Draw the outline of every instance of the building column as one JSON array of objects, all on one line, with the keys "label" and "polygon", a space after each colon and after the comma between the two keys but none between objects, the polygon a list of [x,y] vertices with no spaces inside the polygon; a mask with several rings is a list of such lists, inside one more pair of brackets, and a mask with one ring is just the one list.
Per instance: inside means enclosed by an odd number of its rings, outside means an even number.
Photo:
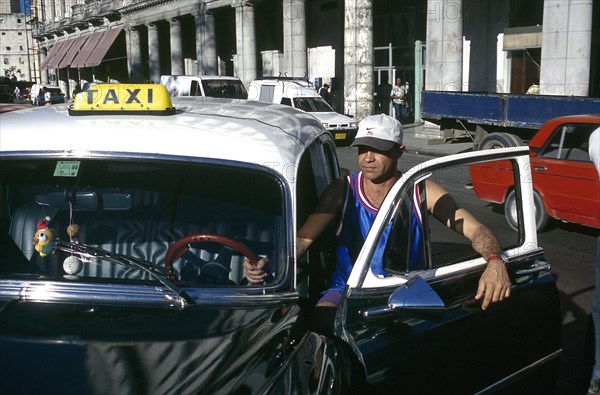
[{"label": "building column", "polygon": [[462,0],[427,0],[427,6],[426,73],[425,90],[464,91],[462,84],[463,35],[462,30],[463,26],[462,13]]},{"label": "building column", "polygon": [[346,0],[344,9],[346,25],[344,27],[344,90],[342,94],[344,98],[344,107],[343,112],[352,115],[358,121],[373,113],[373,27],[372,0]]},{"label": "building column", "polygon": [[208,12],[204,14],[205,23],[204,28],[203,47],[205,51],[203,58],[203,63],[204,73],[207,75],[218,75],[218,58],[216,50],[216,34],[214,13]]},{"label": "building column", "polygon": [[54,0],[47,0],[46,3],[46,21],[54,22],[56,18],[56,11],[55,4]]},{"label": "building column", "polygon": [[171,69],[171,75],[184,75],[184,67],[183,54],[180,21],[174,18],[169,20],[170,30],[170,35]]},{"label": "building column", "polygon": [[[39,54],[39,66],[43,63],[48,52],[47,46],[45,47],[41,47],[41,43],[39,43],[40,47]],[[48,84],[49,79],[48,77],[48,73],[47,69],[43,69],[45,70],[40,70],[40,79],[41,83],[46,84]]]},{"label": "building column", "polygon": [[307,61],[306,34],[306,23],[305,0],[283,0],[283,20],[284,48],[284,70],[288,76],[301,77],[308,76]]},{"label": "building column", "polygon": [[66,10],[65,0],[56,0],[57,4],[57,11],[56,9],[57,19],[60,20],[61,20],[67,17]]},{"label": "building column", "polygon": [[129,27],[126,31],[126,44],[127,52],[128,70],[129,82],[134,82],[138,83],[142,82],[142,66],[141,57],[140,36],[140,32],[134,27]]},{"label": "building column", "polygon": [[159,43],[158,26],[154,23],[147,24],[148,42],[148,49],[149,71],[149,78],[150,82],[155,83],[159,83],[160,79],[160,68],[159,47]]},{"label": "building column", "polygon": [[205,3],[199,3],[198,8],[193,14],[195,21],[196,43],[196,51],[197,71],[198,75],[218,75],[218,62],[216,52],[215,29],[214,15],[211,13],[206,11]]},{"label": "building column", "polygon": [[589,82],[591,58],[592,24],[592,1],[545,0],[544,5],[542,35],[541,66],[540,79],[540,93],[551,95],[566,95],[589,96]]},{"label": "building column", "polygon": [[255,25],[254,8],[252,4],[246,0],[234,0],[233,5],[235,7],[236,19],[236,49],[237,53],[236,60],[236,71],[237,77],[241,79],[244,84],[248,84],[257,77],[257,61],[256,48]]}]

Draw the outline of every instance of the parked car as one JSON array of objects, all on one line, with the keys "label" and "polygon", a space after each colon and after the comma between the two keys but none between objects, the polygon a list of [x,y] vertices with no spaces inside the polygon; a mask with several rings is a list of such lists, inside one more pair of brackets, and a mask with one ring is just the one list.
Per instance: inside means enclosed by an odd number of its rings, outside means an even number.
[{"label": "parked car", "polygon": [[[312,245],[305,256],[295,256],[296,230],[314,208],[321,192],[340,175],[333,138],[315,117],[292,107],[258,102],[200,98],[171,98],[164,85],[97,84],[95,95],[77,95],[73,103],[27,109],[27,133],[23,133],[23,111],[3,113],[0,137],[0,323],[0,393],[205,394],[297,394],[398,392],[441,393],[511,392],[552,393],[560,356],[560,311],[556,286],[535,235],[531,185],[527,183],[529,158],[526,147],[469,153],[427,162],[406,172],[387,196],[353,268],[328,334],[315,331],[315,302],[329,285],[335,247],[330,232]],[[460,165],[503,158],[515,163],[523,231],[500,240],[513,285],[510,298],[484,309],[473,299],[486,262],[473,251],[469,241],[435,222],[419,201],[427,194],[425,179]],[[425,268],[408,270],[407,250],[414,247],[414,233],[407,232],[410,213],[419,213],[423,222]],[[244,257],[251,261],[268,256],[270,277],[261,285],[247,285],[242,268]],[[374,275],[369,266],[378,243],[385,243],[384,276]],[[392,227],[387,239],[380,236],[387,225]]]},{"label": "parked car", "polygon": [[51,95],[51,104],[57,104],[65,102],[65,95],[58,86],[46,84],[33,84],[30,90],[30,97],[31,103],[35,106],[39,106],[43,105],[44,98],[42,93],[41,97],[40,95],[41,90],[45,87],[50,91]]},{"label": "parked car", "polygon": [[[598,174],[588,154],[588,143],[591,133],[600,126],[600,114],[593,115],[577,115],[554,118],[546,122],[529,141],[531,168],[537,229],[542,231],[550,224],[552,219],[600,228],[600,183]],[[511,163],[504,161],[475,165],[471,166],[471,181],[478,198],[491,202],[503,205],[506,219],[509,225],[515,229],[519,226],[518,221],[519,211],[516,201],[517,189],[513,180]]]},{"label": "parked car", "polygon": [[0,103],[13,103],[14,101],[14,94],[10,86],[2,84],[0,84]]},{"label": "parked car", "polygon": [[246,89],[240,79],[236,77],[226,76],[198,76],[176,75],[162,75],[160,81],[162,85],[166,86],[169,92],[173,96],[196,96],[239,99],[248,99],[248,94]]},{"label": "parked car", "polygon": [[310,83],[303,79],[279,77],[277,78],[265,78],[261,80],[254,80],[249,84],[248,93],[248,99],[287,105],[309,113],[317,118],[332,135],[336,142],[349,144],[353,141],[358,129],[357,121],[345,115],[335,112],[331,106],[321,97]]}]

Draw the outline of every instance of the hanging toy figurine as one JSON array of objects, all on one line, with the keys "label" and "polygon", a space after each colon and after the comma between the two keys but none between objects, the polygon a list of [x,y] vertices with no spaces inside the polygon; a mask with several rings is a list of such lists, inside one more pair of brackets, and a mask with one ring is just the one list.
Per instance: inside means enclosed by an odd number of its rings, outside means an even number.
[{"label": "hanging toy figurine", "polygon": [[67,228],[67,234],[69,235],[71,243],[72,242],[76,242],[77,240],[77,236],[79,232],[79,225],[77,224],[70,224]]},{"label": "hanging toy figurine", "polygon": [[[66,278],[77,278],[76,275],[83,269],[83,265],[80,259],[73,255],[66,257],[63,263],[63,269],[67,274]],[[69,235],[71,243],[78,243],[77,236],[79,232],[79,225],[71,223],[67,228],[67,234]]]},{"label": "hanging toy figurine", "polygon": [[50,217],[46,217],[38,223],[37,226],[37,230],[34,235],[33,242],[35,250],[43,257],[51,253],[53,249],[52,242],[54,238],[54,231],[48,227],[48,222],[50,221]]}]

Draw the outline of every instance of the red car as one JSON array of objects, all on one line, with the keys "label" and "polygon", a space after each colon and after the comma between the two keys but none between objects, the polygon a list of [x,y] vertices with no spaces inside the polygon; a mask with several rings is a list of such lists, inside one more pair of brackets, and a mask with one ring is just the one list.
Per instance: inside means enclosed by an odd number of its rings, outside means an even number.
[{"label": "red car", "polygon": [[[529,142],[537,226],[538,230],[544,229],[552,218],[567,222],[577,223],[600,229],[600,183],[597,171],[588,154],[588,143],[591,133],[600,126],[600,114],[578,115],[554,118],[546,122]],[[518,225],[518,214],[515,203],[515,189],[513,184],[512,167],[506,160],[470,166],[471,183],[478,198],[495,203],[504,205],[504,211],[508,224],[515,230]]]}]

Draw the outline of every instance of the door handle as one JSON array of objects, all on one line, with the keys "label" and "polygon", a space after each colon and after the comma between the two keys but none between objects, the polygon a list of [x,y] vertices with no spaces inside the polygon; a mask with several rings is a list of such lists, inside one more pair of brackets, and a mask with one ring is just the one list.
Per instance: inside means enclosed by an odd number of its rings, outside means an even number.
[{"label": "door handle", "polygon": [[526,269],[515,270],[515,275],[528,275],[538,273],[544,271],[550,271],[551,267],[552,266],[548,263],[544,261],[538,261]]},{"label": "door handle", "polygon": [[546,171],[547,169],[547,167],[545,166],[534,166],[534,168],[533,166],[534,170],[541,171]]}]

